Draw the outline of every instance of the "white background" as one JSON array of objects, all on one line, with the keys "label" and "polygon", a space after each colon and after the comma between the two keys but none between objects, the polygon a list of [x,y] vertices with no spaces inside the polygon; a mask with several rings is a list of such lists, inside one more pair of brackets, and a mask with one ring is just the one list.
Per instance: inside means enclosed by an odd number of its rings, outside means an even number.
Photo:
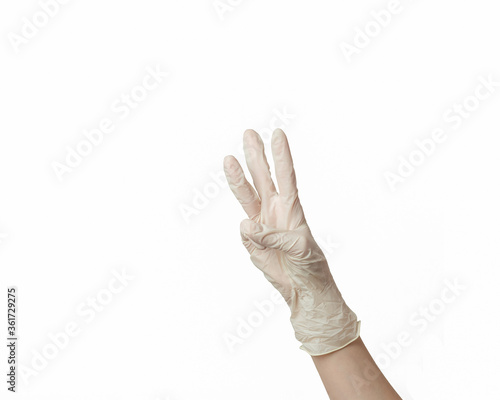
[{"label": "white background", "polygon": [[[71,338],[33,375],[18,381],[19,399],[327,399],[312,361],[295,340],[286,304],[277,305],[245,339],[230,348],[224,338],[237,334],[238,325],[259,313],[256,303],[272,299],[272,287],[251,263],[239,237],[239,224],[245,215],[227,187],[220,183],[223,156],[233,154],[241,161],[242,131],[253,127],[268,141],[272,125],[282,126],[288,136],[295,163],[301,200],[313,233],[322,246],[341,292],[362,323],[362,339],[404,399],[493,398],[498,391],[499,327],[496,309],[500,261],[498,252],[500,213],[499,171],[500,87],[493,87],[487,98],[476,103],[471,98],[482,79],[500,82],[498,7],[495,1],[403,0],[377,35],[374,13],[389,7],[385,1],[224,1],[228,9],[217,12],[212,1],[69,1],[44,22],[37,0],[1,3],[0,219],[1,309],[6,310],[6,286],[17,285],[19,294],[19,362],[29,368],[67,324],[78,324],[79,334]],[[68,152],[84,139],[83,130],[95,128],[108,117],[116,126],[75,168],[58,179],[52,163],[64,163]],[[414,141],[426,139],[439,127],[447,137],[392,191],[386,177],[418,148]],[[169,72],[124,119],[110,107],[125,94],[138,93],[148,68]],[[106,298],[106,287],[121,270],[134,277],[121,292]],[[98,296],[110,302],[88,322],[81,312],[89,298]],[[348,58],[341,49],[366,28],[373,30],[362,48]],[[476,109],[466,118],[447,122],[442,115],[467,100]],[[13,40],[34,17],[41,26],[33,37],[13,45]],[[6,311],[2,311],[0,364],[6,372]],[[447,281],[463,287],[448,305],[440,300]],[[423,308],[435,307],[431,321],[417,325]],[[393,345],[404,331],[412,338],[408,346]],[[188,218],[181,209],[196,209]],[[277,112],[289,115],[276,121]]]}]

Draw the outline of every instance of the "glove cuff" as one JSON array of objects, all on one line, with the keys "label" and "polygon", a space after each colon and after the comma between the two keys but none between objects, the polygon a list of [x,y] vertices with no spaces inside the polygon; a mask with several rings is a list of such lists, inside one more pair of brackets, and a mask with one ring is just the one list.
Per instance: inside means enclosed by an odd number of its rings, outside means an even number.
[{"label": "glove cuff", "polygon": [[303,350],[312,356],[319,356],[323,355],[328,354],[341,349],[352,343],[354,341],[359,338],[360,334],[360,329],[361,321],[357,321],[346,331],[342,331],[338,336],[325,339],[317,340],[313,339],[308,342],[303,343],[300,347],[301,350]]}]

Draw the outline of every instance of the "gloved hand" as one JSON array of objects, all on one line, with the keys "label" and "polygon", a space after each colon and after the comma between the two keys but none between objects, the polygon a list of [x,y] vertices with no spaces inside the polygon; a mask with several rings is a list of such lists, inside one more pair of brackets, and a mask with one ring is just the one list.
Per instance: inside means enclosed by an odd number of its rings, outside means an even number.
[{"label": "gloved hand", "polygon": [[313,356],[323,355],[341,349],[359,337],[360,325],[355,314],[346,304],[337,288],[329,269],[326,258],[314,239],[308,226],[299,200],[293,163],[286,136],[282,130],[275,129],[272,139],[272,149],[275,166],[275,173],[280,192],[278,193],[271,177],[264,150],[264,145],[259,135],[253,129],[244,132],[244,148],[246,161],[256,189],[248,182],[238,161],[232,155],[224,158],[224,169],[230,188],[243,207],[249,218],[242,221],[240,226],[242,242],[250,254],[251,261],[260,269],[271,283],[283,296],[291,310],[291,321],[296,337],[302,344],[300,348]]}]

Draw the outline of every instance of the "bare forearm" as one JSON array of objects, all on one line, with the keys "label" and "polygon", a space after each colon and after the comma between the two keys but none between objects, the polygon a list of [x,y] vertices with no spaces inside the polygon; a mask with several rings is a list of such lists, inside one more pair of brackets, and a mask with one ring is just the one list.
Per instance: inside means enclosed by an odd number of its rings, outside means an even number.
[{"label": "bare forearm", "polygon": [[348,400],[352,399],[361,400],[401,400],[401,398],[392,387],[375,363],[361,339],[360,337],[347,346],[337,351],[321,356],[313,356],[312,358],[321,378],[331,400]]}]

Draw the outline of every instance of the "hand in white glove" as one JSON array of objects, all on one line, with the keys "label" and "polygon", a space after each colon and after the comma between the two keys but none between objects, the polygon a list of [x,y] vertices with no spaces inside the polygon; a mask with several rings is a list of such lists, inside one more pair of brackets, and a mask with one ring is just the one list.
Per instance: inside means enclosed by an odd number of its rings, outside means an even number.
[{"label": "hand in white glove", "polygon": [[275,173],[280,192],[278,193],[271,177],[264,150],[264,145],[259,135],[254,130],[247,130],[244,135],[245,158],[257,192],[247,180],[239,163],[233,156],[227,156],[224,160],[224,169],[231,189],[250,219],[243,220],[240,227],[242,240],[250,255],[253,263],[263,272],[265,276],[284,297],[291,310],[291,321],[296,337],[302,344],[301,349],[314,356],[326,354],[341,349],[359,337],[360,322],[344,301],[336,286],[323,253],[315,241],[308,226],[299,200],[293,163],[286,136],[282,130],[275,129],[272,139],[272,149],[275,166]]}]

